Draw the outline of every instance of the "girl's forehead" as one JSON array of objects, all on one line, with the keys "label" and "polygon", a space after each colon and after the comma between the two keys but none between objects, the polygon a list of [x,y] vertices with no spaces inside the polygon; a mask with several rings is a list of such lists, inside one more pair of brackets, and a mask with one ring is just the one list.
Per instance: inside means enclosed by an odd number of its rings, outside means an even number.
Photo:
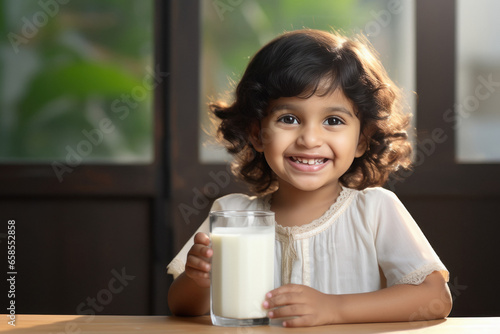
[{"label": "girl's forehead", "polygon": [[324,92],[317,90],[315,94],[306,96],[302,96],[282,97],[275,99],[271,100],[269,103],[268,109],[272,109],[279,105],[287,104],[292,105],[314,105],[337,106],[341,106],[347,109],[351,110],[355,110],[355,107],[353,103],[344,93],[340,88],[338,88],[331,92],[328,91]]}]

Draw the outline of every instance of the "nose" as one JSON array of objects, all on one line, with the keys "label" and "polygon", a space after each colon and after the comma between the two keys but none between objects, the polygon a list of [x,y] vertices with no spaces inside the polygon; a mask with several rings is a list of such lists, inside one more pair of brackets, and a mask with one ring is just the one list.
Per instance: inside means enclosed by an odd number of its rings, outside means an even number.
[{"label": "nose", "polygon": [[321,128],[310,124],[311,125],[306,125],[301,128],[299,135],[297,139],[297,144],[304,147],[309,149],[312,148],[321,146],[323,143],[322,133]]}]

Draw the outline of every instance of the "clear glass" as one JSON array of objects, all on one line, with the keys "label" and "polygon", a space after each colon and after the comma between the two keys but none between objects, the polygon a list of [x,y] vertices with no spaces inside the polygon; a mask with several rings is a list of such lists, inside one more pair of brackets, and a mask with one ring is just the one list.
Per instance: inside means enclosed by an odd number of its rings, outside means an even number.
[{"label": "clear glass", "polygon": [[202,26],[200,30],[202,42],[200,60],[200,112],[199,161],[207,164],[231,161],[231,158],[214,139],[214,127],[208,116],[207,103],[211,100],[220,98],[230,102],[235,85],[241,77],[252,55],[265,44],[282,32],[305,28],[319,29],[328,31],[334,29],[342,31],[349,35],[360,33],[366,36],[380,55],[381,60],[393,81],[403,89],[409,109],[414,111],[416,82],[415,69],[415,1],[375,0],[336,0],[292,1],[286,0],[200,1]]},{"label": "clear glass", "polygon": [[497,15],[500,11],[500,2],[496,0],[479,0],[475,1],[457,0],[456,39],[457,43],[456,54],[456,103],[443,113],[443,117],[451,126],[455,126],[456,150],[455,155],[458,163],[500,163],[500,130],[500,68],[500,22]]},{"label": "clear glass", "polygon": [[213,251],[211,275],[210,308],[212,323],[218,326],[249,326],[268,325],[269,321],[266,310],[261,306],[265,298],[265,294],[274,288],[274,264],[275,222],[274,212],[268,211],[215,211],[210,213],[210,238]]},{"label": "clear glass", "polygon": [[2,0],[0,4],[0,63],[0,163],[61,162],[72,168],[75,164],[96,163],[150,163],[153,158],[152,96],[154,88],[166,75],[157,71],[153,62],[153,0],[20,1],[16,0]]}]

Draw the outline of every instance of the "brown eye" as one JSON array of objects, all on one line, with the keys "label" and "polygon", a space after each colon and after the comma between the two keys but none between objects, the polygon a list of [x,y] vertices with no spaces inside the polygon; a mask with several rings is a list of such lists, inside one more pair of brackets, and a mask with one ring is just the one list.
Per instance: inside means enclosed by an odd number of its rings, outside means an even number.
[{"label": "brown eye", "polygon": [[287,124],[298,124],[298,121],[294,116],[290,115],[284,115],[278,119],[278,122],[281,122]]},{"label": "brown eye", "polygon": [[330,117],[326,119],[323,124],[332,126],[345,124],[342,119],[341,119],[338,117]]}]

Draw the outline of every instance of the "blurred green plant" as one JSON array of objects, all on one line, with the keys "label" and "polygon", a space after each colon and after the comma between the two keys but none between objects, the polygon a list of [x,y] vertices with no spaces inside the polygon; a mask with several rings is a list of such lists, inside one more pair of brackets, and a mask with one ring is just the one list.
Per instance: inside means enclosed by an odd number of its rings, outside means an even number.
[{"label": "blurred green plant", "polygon": [[[4,162],[23,161],[48,161],[64,159],[69,149],[86,139],[84,133],[98,128],[102,119],[110,119],[114,131],[105,134],[103,141],[93,146],[83,162],[149,162],[152,158],[153,145],[152,116],[152,85],[144,82],[151,79],[148,69],[153,68],[153,0],[74,0],[62,5],[56,0],[27,1],[9,0],[0,0],[0,113],[0,160]],[[126,105],[128,109],[126,116],[121,112]],[[121,109],[115,107],[118,100],[122,104]],[[142,95],[132,93],[139,90]],[[128,103],[123,102],[126,96]]]}]

